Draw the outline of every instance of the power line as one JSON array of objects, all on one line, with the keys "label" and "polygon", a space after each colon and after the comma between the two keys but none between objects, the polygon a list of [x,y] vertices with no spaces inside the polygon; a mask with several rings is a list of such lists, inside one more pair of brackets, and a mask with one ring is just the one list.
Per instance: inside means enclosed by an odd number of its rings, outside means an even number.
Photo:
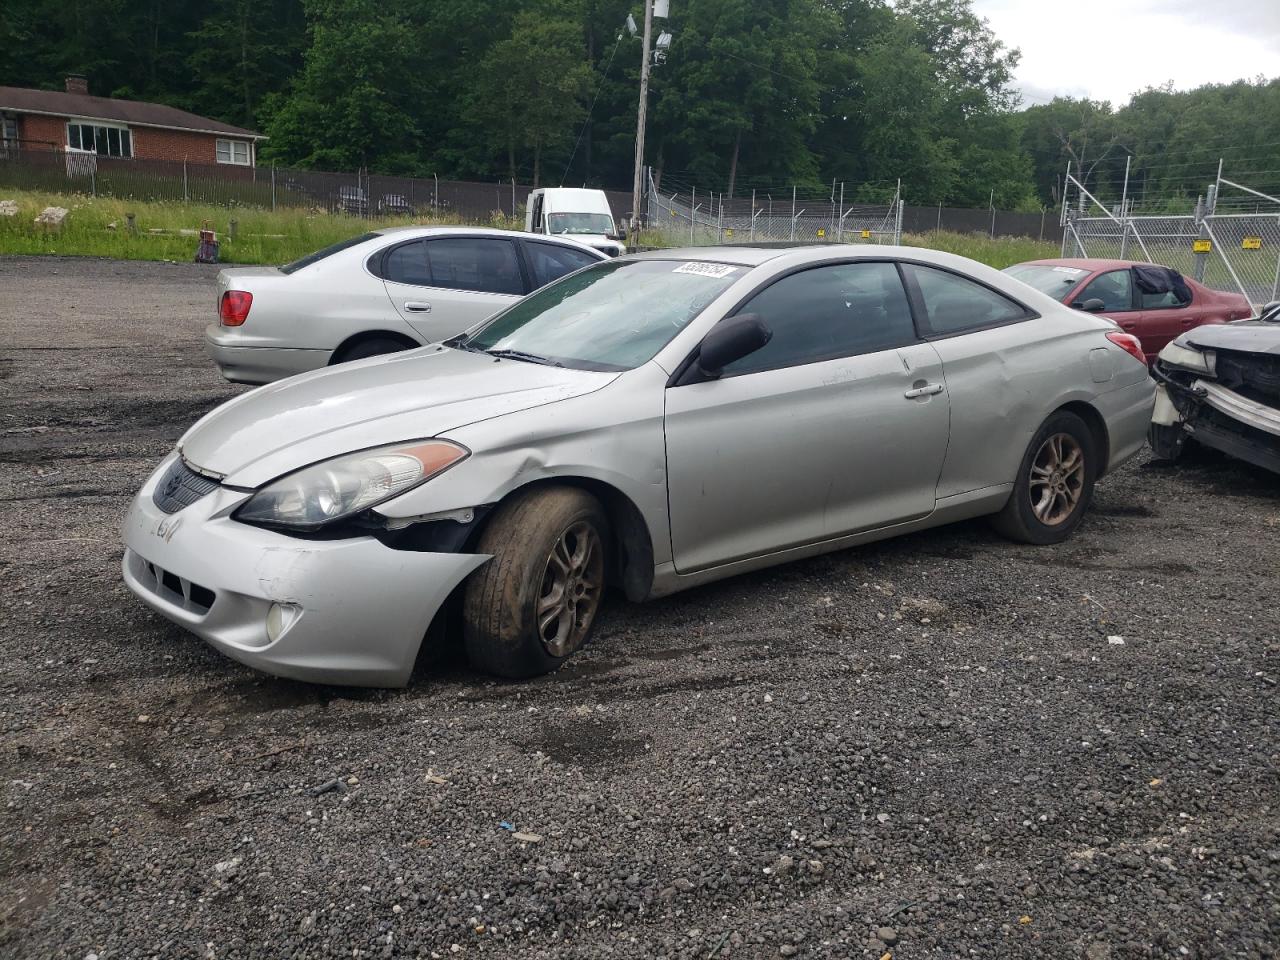
[{"label": "power line", "polygon": [[564,180],[576,155],[576,152],[587,129],[600,94],[603,89],[616,52],[624,35],[619,31],[615,44],[605,68],[601,75],[600,80],[579,134],[577,138],[560,180],[560,186],[564,185]]}]

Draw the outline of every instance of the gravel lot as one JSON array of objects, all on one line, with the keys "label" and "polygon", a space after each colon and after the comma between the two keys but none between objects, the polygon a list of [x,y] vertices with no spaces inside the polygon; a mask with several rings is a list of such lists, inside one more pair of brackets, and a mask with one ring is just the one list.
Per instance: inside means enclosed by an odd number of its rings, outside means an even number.
[{"label": "gravel lot", "polygon": [[352,691],[269,679],[225,659],[134,601],[120,582],[117,526],[130,496],[194,418],[234,393],[205,358],[199,332],[213,312],[213,270],[192,265],[0,258],[0,955],[7,957],[682,957],[1264,957],[1280,951],[1279,636],[1280,481],[1209,454],[1169,470],[1139,459],[1103,483],[1081,534],[1060,548],[1011,545],[973,522],[747,576],[640,607],[613,601],[593,645],[559,674],[526,684],[497,683],[450,662],[428,669],[404,692]]}]

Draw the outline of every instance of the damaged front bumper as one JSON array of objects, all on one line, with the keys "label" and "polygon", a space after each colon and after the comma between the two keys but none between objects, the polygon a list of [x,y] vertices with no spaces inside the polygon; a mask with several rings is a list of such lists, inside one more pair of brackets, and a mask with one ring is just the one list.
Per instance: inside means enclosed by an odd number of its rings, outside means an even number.
[{"label": "damaged front bumper", "polygon": [[1187,438],[1268,470],[1280,473],[1280,410],[1188,372],[1177,372],[1158,363],[1154,374],[1158,382],[1149,440],[1157,455],[1168,458],[1176,457]]},{"label": "damaged front bumper", "polygon": [[154,487],[172,460],[167,459],[138,493],[125,518],[122,572],[127,587],[151,608],[205,640],[227,656],[270,674],[308,681],[360,686],[402,686],[407,683],[427,628],[456,585],[489,558],[483,555],[396,550],[369,536],[327,540],[301,539],[237,522],[229,516],[250,494],[221,486],[175,514],[164,513],[153,501]]}]

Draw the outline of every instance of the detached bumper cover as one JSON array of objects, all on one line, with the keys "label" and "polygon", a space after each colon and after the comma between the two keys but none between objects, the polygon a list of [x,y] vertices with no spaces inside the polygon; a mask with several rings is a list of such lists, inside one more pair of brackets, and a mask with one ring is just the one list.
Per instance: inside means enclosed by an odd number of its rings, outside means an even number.
[{"label": "detached bumper cover", "polygon": [[[151,608],[205,640],[226,655],[264,672],[295,679],[348,685],[403,686],[408,680],[428,625],[452,589],[489,558],[483,555],[419,553],[392,549],[369,537],[324,541],[302,540],[232,521],[229,515],[248,495],[222,487],[175,514],[165,514],[151,501],[154,483],[171,461],[167,460],[134,499],[124,522],[125,552],[121,567],[126,585]],[[267,634],[267,616],[273,604],[281,604],[285,625],[274,641]]]},{"label": "detached bumper cover", "polygon": [[1217,384],[1200,379],[1194,382],[1191,389],[1201,395],[1204,403],[1230,418],[1255,429],[1280,437],[1280,410],[1254,401]]}]

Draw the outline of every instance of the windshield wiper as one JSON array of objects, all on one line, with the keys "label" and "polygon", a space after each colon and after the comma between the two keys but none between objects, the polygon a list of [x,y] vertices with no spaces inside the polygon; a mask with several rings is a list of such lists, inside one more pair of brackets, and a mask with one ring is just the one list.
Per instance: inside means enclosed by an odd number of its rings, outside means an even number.
[{"label": "windshield wiper", "polygon": [[470,345],[470,339],[466,334],[461,334],[454,337],[440,342],[442,345],[449,348],[472,352],[483,353],[484,351],[477,347]]},{"label": "windshield wiper", "polygon": [[510,349],[491,349],[482,352],[500,359],[510,359],[558,367],[564,367],[563,363],[536,354]]}]

